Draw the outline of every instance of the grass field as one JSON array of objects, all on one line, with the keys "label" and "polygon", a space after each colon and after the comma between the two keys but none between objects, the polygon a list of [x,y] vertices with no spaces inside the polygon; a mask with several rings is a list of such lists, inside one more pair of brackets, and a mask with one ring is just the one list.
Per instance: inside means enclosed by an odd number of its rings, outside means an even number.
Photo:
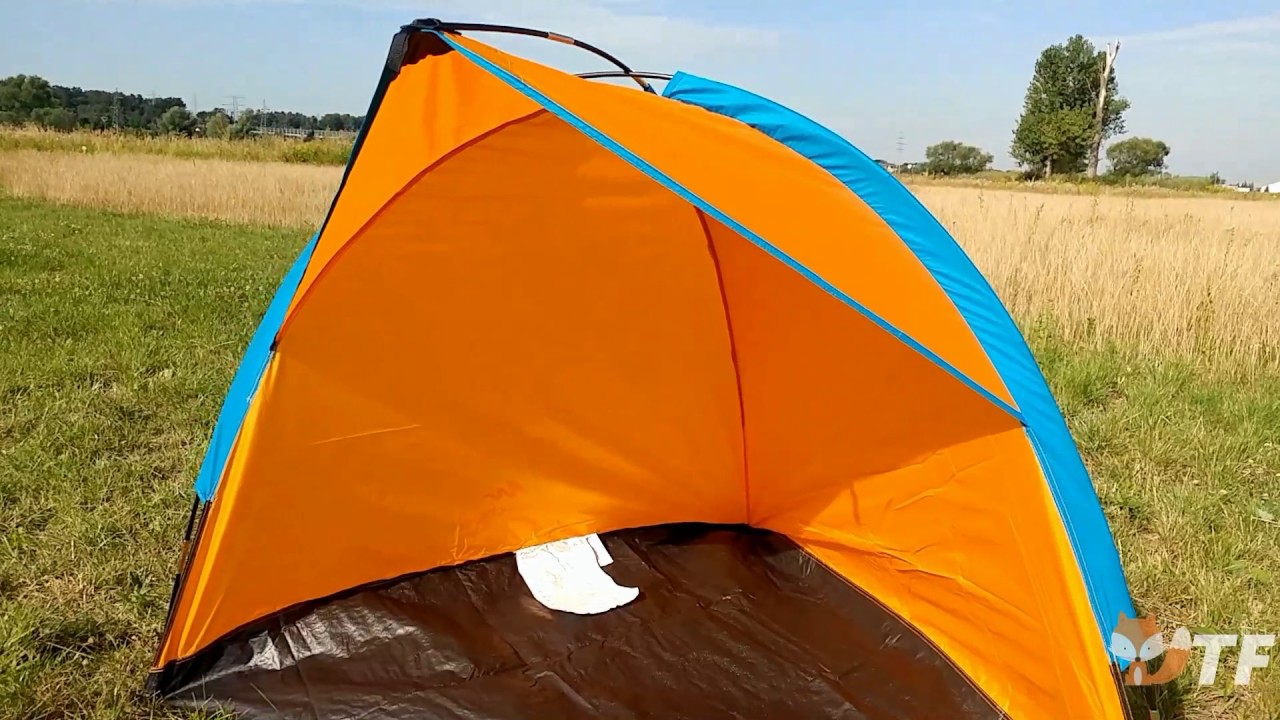
[{"label": "grass field", "polygon": [[279,162],[318,165],[342,165],[346,163],[352,146],[351,141],[325,140],[301,141],[278,136],[251,137],[239,140],[133,135],[119,133],[79,131],[66,133],[30,128],[0,128],[0,152],[23,150],[59,153],[96,154],[100,153],[146,155],[195,159],[211,159],[236,161]]},{"label": "grass field", "polygon": [[217,159],[184,159],[146,154],[96,155],[20,150],[0,153],[0,187],[12,195],[53,200],[89,206],[188,217],[209,218],[277,227],[312,228],[322,219],[340,179],[342,170],[338,167]]},{"label": "grass field", "polygon": [[[1243,370],[1280,362],[1280,266],[1273,258],[1280,243],[1280,202],[1244,201],[1235,196],[1135,198],[1131,196],[1032,193],[925,184],[914,190],[959,239],[1019,318],[1049,313],[1065,338],[1097,349],[1114,340],[1145,351],[1199,363],[1215,362]],[[135,154],[74,154],[26,151],[0,152],[0,185],[13,195],[131,211],[209,218],[310,230],[320,222],[341,177],[341,168],[224,160],[195,160]]]},{"label": "grass field", "polygon": [[232,371],[271,290],[302,239],[299,233],[138,217],[0,199],[0,493],[0,719],[148,717],[152,710],[137,699],[163,617],[197,463]]},{"label": "grass field", "polygon": [[[23,150],[88,154],[109,153],[239,161],[296,163],[319,165],[344,165],[348,158],[353,142],[344,140],[318,140],[305,143],[277,136],[252,137],[238,140],[157,136],[95,131],[59,132],[32,127],[0,127],[0,152]],[[1088,196],[1168,197],[1181,198],[1197,196],[1219,197],[1226,195],[1239,200],[1273,201],[1280,198],[1258,193],[1239,195],[1229,188],[1215,185],[1207,177],[1184,177],[1132,178],[1121,181],[1078,182],[1078,178],[1061,177],[1048,181],[1026,182],[1017,171],[988,170],[974,175],[948,178],[909,174],[903,178],[915,185],[936,185]]]},{"label": "grass field", "polygon": [[[277,281],[323,211],[337,180],[336,169],[95,154],[62,154],[0,151],[0,191],[46,199],[0,198],[0,719],[163,717],[139,692],[163,617],[196,468],[235,364]],[[1276,280],[1280,204],[1204,199],[1159,200],[1039,195],[924,186],[918,191],[986,270],[1023,325],[1077,436],[1112,524],[1135,600],[1164,623],[1220,632],[1278,631],[1280,623],[1275,590],[1280,571],[1280,389],[1280,318]],[[1227,671],[1212,688],[1193,687],[1187,678],[1164,694],[1174,718],[1280,718],[1280,667],[1257,671],[1252,685],[1232,688]],[[64,164],[44,172],[37,166],[50,158]]]}]

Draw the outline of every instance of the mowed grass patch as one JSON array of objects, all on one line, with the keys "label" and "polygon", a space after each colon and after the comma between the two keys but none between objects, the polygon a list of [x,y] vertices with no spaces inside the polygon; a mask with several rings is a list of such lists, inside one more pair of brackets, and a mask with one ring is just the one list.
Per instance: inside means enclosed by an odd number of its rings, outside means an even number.
[{"label": "mowed grass patch", "polygon": [[[150,718],[163,714],[140,693],[165,612],[194,479],[214,418],[237,362],[279,279],[307,237],[305,232],[133,215],[0,198],[0,647],[0,718]],[[1274,599],[1275,578],[1280,575],[1280,531],[1273,522],[1280,513],[1280,371],[1264,368],[1237,374],[1140,352],[1127,345],[1082,343],[1049,317],[1023,321],[1093,473],[1139,608],[1158,616],[1167,630],[1182,622],[1201,632],[1273,632],[1280,627],[1280,605]],[[1232,688],[1235,652],[1228,652],[1216,687],[1193,687],[1190,673],[1164,695],[1190,718],[1280,717],[1280,667],[1259,670],[1248,687]]]},{"label": "mowed grass patch", "polygon": [[256,321],[287,266],[306,240],[305,233],[126,215],[0,198],[0,718],[134,718],[159,714],[140,694],[164,616],[197,468],[224,393]]}]

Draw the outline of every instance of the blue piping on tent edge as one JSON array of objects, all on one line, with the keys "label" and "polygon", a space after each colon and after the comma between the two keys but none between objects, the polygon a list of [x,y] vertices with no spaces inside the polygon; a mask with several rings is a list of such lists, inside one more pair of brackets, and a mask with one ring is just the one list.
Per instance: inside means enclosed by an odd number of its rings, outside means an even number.
[{"label": "blue piping on tent edge", "polygon": [[213,496],[219,484],[225,465],[263,375],[274,352],[275,337],[306,270],[316,245],[331,217],[391,81],[397,73],[384,65],[382,72],[363,123],[354,142],[339,185],[320,226],[299,254],[278,287],[243,356],[224,399],[195,482],[196,493],[200,502],[208,502]]},{"label": "blue piping on tent edge", "polygon": [[273,353],[271,348],[277,332],[304,273],[319,236],[318,231],[304,247],[281,282],[243,356],[223,403],[197,477],[196,490],[200,501],[207,502],[213,496],[231,449]]},{"label": "blue piping on tent edge", "polygon": [[1025,421],[1020,411],[971,379],[932,351],[861,304],[742,225],[682,186],[617,142],[605,135],[511,73],[455,42],[446,34],[436,32],[443,40],[474,63],[497,77],[682,198],[701,209],[804,277],[859,313],[954,377],[965,385],[1024,425]]}]

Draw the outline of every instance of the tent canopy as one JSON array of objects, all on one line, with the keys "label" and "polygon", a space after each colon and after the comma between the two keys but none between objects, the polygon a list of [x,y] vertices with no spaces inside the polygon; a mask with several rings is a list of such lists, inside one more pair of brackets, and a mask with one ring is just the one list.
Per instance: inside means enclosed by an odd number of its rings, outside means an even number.
[{"label": "tent canopy", "polygon": [[1124,717],[1105,642],[1120,613],[1133,614],[1114,546],[1088,476],[1034,360],[997,298],[957,245],[902,185],[841,138],[771,101],[710,80],[678,73],[660,95],[586,80],[507,54],[436,23],[419,23],[400,33],[329,217],[285,278],[232,384],[196,487],[203,507],[156,663],[156,678],[217,647],[257,621],[377,582],[463,565],[560,538],[676,523],[750,526],[778,534],[917,633],[999,710],[1014,718]]}]

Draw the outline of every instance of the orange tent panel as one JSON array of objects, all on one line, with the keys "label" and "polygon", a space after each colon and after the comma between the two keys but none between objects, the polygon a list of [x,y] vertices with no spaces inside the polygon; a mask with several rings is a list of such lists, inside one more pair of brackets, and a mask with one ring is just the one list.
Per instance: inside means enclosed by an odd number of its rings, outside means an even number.
[{"label": "orange tent panel", "polygon": [[[1029,430],[1000,372],[947,292],[881,216],[822,167],[742,122],[664,98],[574,78],[458,36],[416,38],[369,126],[296,288],[198,534],[156,662],[159,670],[188,661],[262,619],[381,581],[490,558],[556,539],[671,523],[744,524],[778,533],[905,625],[1007,716],[1121,718],[1124,713],[1076,555]],[[524,84],[514,88],[479,60],[513,74]]]}]

